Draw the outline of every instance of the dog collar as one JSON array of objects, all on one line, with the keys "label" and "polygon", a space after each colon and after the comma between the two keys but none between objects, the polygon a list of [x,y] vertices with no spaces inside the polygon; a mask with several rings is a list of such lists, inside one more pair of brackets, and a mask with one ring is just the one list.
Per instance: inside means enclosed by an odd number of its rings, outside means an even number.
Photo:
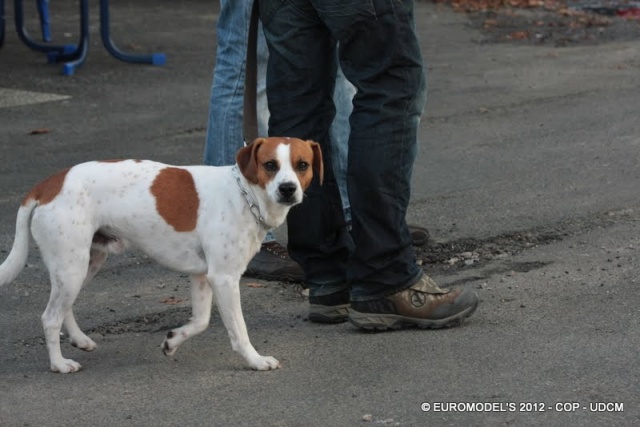
[{"label": "dog collar", "polygon": [[240,173],[236,164],[232,169],[235,178],[238,186],[241,193],[244,197],[246,201],[250,211],[254,218],[257,224],[261,226],[264,230],[269,231],[274,228],[266,222],[263,216],[261,215],[259,207],[255,201],[253,197],[249,192],[242,184],[240,177]]}]

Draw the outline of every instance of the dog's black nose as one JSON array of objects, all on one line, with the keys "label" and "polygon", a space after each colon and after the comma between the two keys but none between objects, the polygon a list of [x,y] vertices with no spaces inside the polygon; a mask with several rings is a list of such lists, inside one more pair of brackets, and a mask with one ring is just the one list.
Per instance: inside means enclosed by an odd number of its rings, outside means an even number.
[{"label": "dog's black nose", "polygon": [[296,184],[292,182],[285,182],[281,184],[280,184],[278,188],[279,191],[283,198],[288,199],[292,197],[295,192],[297,188]]}]

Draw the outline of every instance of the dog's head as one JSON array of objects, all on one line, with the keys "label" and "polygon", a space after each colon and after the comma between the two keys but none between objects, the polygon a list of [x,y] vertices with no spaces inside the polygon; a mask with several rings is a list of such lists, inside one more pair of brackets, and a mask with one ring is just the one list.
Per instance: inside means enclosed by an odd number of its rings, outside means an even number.
[{"label": "dog's head", "polygon": [[279,137],[272,137],[268,138],[259,138],[249,145],[240,149],[236,157],[238,167],[245,178],[251,183],[265,189],[271,199],[278,203],[286,205],[295,205],[302,201],[303,193],[311,183],[315,169],[321,185],[323,178],[323,163],[321,150],[318,143],[311,141],[305,141],[297,138]]}]

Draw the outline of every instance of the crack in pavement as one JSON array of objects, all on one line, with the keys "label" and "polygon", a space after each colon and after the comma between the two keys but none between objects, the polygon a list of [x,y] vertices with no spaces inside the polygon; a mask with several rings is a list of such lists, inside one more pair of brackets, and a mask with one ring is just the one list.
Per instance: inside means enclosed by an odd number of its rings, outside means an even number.
[{"label": "crack in pavement", "polygon": [[535,227],[531,229],[505,233],[483,239],[465,238],[439,243],[430,243],[423,247],[416,247],[416,260],[428,274],[454,275],[462,270],[477,269],[499,260],[501,265],[490,269],[486,269],[476,278],[484,279],[496,274],[506,271],[526,272],[549,264],[549,262],[517,263],[506,259],[528,249],[541,245],[545,245],[561,241],[568,237],[584,234],[593,229],[610,227],[615,224],[636,222],[640,220],[640,211],[636,209],[622,209],[597,214],[581,218],[573,218],[551,225]]}]

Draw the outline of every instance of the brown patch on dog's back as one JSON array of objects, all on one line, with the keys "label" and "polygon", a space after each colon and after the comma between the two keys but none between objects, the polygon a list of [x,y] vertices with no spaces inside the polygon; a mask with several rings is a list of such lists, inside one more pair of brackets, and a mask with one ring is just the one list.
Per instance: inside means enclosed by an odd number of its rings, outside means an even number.
[{"label": "brown patch on dog's back", "polygon": [[37,185],[24,197],[21,204],[26,205],[29,200],[36,200],[41,206],[50,202],[61,192],[65,178],[70,169],[70,167],[48,178]]},{"label": "brown patch on dog's back", "polygon": [[183,169],[175,167],[167,167],[159,172],[151,186],[150,190],[156,200],[156,208],[161,217],[178,232],[186,232],[194,230],[197,224],[197,217],[199,205],[199,198],[197,193],[192,175],[187,171]]}]

